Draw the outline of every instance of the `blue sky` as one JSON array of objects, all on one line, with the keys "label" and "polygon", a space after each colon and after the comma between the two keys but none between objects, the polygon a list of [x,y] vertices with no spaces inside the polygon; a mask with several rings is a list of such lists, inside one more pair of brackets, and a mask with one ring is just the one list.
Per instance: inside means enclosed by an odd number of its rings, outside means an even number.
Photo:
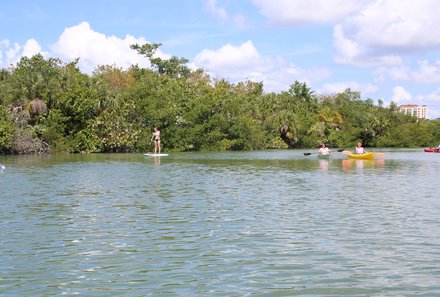
[{"label": "blue sky", "polygon": [[232,82],[248,80],[263,82],[265,90],[279,92],[286,90],[296,80],[305,82],[318,94],[332,94],[350,88],[361,93],[363,99],[370,98],[376,102],[380,99],[387,105],[392,101],[398,104],[427,104],[429,118],[440,118],[440,35],[436,32],[440,25],[440,6],[436,0],[200,0],[164,0],[158,1],[136,0],[39,0],[30,1],[16,0],[3,2],[0,8],[0,68],[6,68],[14,64],[22,57],[41,53],[46,57],[60,57],[65,63],[80,57],[79,66],[82,71],[90,74],[98,65],[111,64],[125,69],[134,63],[148,68],[147,60],[129,48],[131,44],[148,42],[163,43],[157,55],[166,58],[173,55],[190,59],[189,67],[202,68],[214,78],[225,78]]}]

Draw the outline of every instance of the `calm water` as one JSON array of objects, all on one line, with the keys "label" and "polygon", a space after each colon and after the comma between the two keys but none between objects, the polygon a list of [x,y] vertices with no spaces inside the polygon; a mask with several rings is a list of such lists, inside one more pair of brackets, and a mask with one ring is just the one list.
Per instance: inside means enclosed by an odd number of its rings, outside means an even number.
[{"label": "calm water", "polygon": [[159,159],[136,154],[69,155],[39,156],[0,156],[0,160],[6,167],[0,175],[0,296],[42,296],[65,295],[98,296],[421,296],[440,296],[440,154],[425,153],[420,150],[383,150],[386,157],[370,161],[349,161],[339,152],[330,160],[317,160],[316,155],[304,156],[302,150],[225,153],[178,153]]}]

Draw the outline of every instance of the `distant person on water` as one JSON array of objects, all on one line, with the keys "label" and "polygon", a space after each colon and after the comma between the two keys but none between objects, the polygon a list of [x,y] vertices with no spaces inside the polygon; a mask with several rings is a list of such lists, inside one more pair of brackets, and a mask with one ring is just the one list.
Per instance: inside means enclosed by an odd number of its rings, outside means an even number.
[{"label": "distant person on water", "polygon": [[330,150],[326,145],[327,144],[322,144],[322,146],[319,150],[319,154],[323,155],[327,155],[330,154],[331,151]]},{"label": "distant person on water", "polygon": [[160,132],[155,126],[153,129],[151,141],[154,141],[154,154],[161,153],[161,147],[160,136]]},{"label": "distant person on water", "polygon": [[366,152],[364,148],[362,147],[362,143],[358,142],[356,147],[355,148],[355,154],[365,154]]}]

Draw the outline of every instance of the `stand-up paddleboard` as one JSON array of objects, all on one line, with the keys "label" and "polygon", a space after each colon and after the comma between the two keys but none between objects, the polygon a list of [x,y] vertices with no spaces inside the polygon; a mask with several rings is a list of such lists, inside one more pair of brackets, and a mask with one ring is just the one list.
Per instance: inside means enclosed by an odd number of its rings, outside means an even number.
[{"label": "stand-up paddleboard", "polygon": [[163,156],[167,156],[170,154],[166,154],[164,153],[159,154],[155,153],[157,154],[151,153],[145,153],[144,156],[158,157]]}]

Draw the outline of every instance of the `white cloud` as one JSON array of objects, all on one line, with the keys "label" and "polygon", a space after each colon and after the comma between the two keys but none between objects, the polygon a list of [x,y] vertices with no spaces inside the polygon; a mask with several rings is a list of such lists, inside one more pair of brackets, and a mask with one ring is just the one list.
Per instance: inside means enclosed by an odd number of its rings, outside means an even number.
[{"label": "white cloud", "polygon": [[193,62],[194,67],[201,68],[214,77],[224,78],[232,82],[249,80],[258,82],[263,80],[265,91],[280,91],[287,90],[289,86],[296,80],[311,83],[330,76],[330,71],[323,69],[304,69],[287,62],[281,58],[268,58],[261,55],[250,40],[236,46],[227,44],[216,50],[205,49],[196,56]]},{"label": "white cloud", "polygon": [[420,0],[416,3],[411,0],[391,0],[383,1],[377,0],[354,16],[345,20],[334,28],[334,44],[336,51],[335,61],[339,63],[367,66],[388,65],[399,65],[402,61],[401,56],[421,50],[430,50],[440,46],[440,35],[431,29],[440,27],[440,20],[438,16],[440,12],[440,7],[436,0]]},{"label": "white cloud", "polygon": [[397,81],[407,81],[411,79],[411,71],[410,67],[406,66],[402,66],[400,67],[392,67],[387,70],[388,73],[391,79]]},{"label": "white cloud", "polygon": [[343,19],[362,9],[367,3],[371,2],[371,0],[359,0],[355,1],[339,0],[310,0],[306,1],[300,0],[253,0],[253,3],[260,9],[260,13],[270,20],[272,23],[286,25],[322,24],[325,23],[334,23]]},{"label": "white cloud", "polygon": [[440,118],[440,111],[438,107],[440,106],[440,88],[435,90],[431,93],[427,95],[420,95],[416,96],[417,102],[421,102],[418,104],[423,104],[427,105],[427,117],[433,119],[435,119]]},{"label": "white cloud", "polygon": [[251,65],[255,65],[255,62],[261,60],[260,54],[258,52],[251,41],[249,40],[238,46],[234,46],[230,44],[227,44],[217,50],[204,49],[204,50],[195,56],[194,63],[204,68],[212,69],[216,69],[220,71],[223,69],[230,69],[232,68],[238,71],[240,70],[245,70]]},{"label": "white cloud", "polygon": [[206,10],[211,14],[220,19],[224,21],[228,19],[228,15],[227,11],[223,8],[217,6],[217,0],[207,0],[204,5]]},{"label": "white cloud", "polygon": [[355,39],[351,39],[346,36],[343,29],[342,25],[336,25],[334,28],[333,40],[333,44],[336,51],[334,59],[335,62],[341,64],[348,64],[356,66],[365,66],[398,65],[402,64],[402,60],[400,56],[391,54],[385,55],[374,55],[370,54],[370,50],[369,45],[359,41]]},{"label": "white cloud", "polygon": [[[5,39],[0,42],[0,67],[7,67],[15,64],[19,61],[22,56],[31,57],[36,54],[41,53],[44,57],[47,53],[43,52],[41,47],[38,42],[34,39],[30,39],[26,41],[24,45],[22,46],[15,42],[12,46],[8,39]],[[6,59],[3,59],[5,53]]]},{"label": "white cloud", "polygon": [[[122,68],[127,68],[132,65],[138,64],[142,67],[148,67],[149,63],[147,58],[140,55],[135,51],[130,49],[130,45],[137,43],[142,44],[147,42],[144,37],[136,38],[130,35],[126,35],[124,39],[114,36],[109,36],[92,30],[87,22],[83,22],[78,25],[72,27],[66,28],[59,38],[57,42],[51,47],[53,54],[59,57],[63,60],[67,59],[70,60],[80,58],[78,65],[85,72],[90,73],[99,65],[115,65]],[[163,57],[167,56],[158,49],[157,56]]]},{"label": "white cloud", "polygon": [[4,39],[0,41],[0,66],[2,66],[4,64],[3,59],[3,51],[4,47],[6,50],[9,46],[9,41],[8,39]]},{"label": "white cloud", "polygon": [[[135,50],[130,49],[130,45],[135,44],[144,44],[148,41],[143,37],[137,38],[127,34],[124,39],[114,36],[109,36],[92,30],[87,22],[83,22],[75,26],[67,28],[63,32],[56,43],[52,45],[50,53],[44,52],[38,42],[34,39],[27,40],[23,46],[15,43],[11,46],[9,40],[2,40],[0,43],[0,66],[4,67],[12,64],[16,64],[22,56],[30,57],[40,52],[44,56],[58,57],[62,60],[66,62],[79,58],[78,66],[83,71],[90,74],[98,65],[116,65],[117,67],[126,68],[137,64],[142,67],[149,67],[150,65],[147,58],[138,54]],[[172,56],[165,53],[158,49],[155,55],[165,59]],[[3,51],[7,55],[4,57]]]},{"label": "white cloud", "polygon": [[380,67],[376,69],[373,73],[374,79],[374,81],[379,82],[384,82],[390,79],[397,81],[408,81],[412,79],[412,76],[410,67],[406,66],[397,66],[395,67]]},{"label": "white cloud", "polygon": [[6,51],[7,64],[15,64],[19,59],[21,55],[20,50],[21,52],[22,47],[17,43],[14,43],[13,47],[9,47]]},{"label": "white cloud", "polygon": [[47,53],[42,52],[42,49],[38,42],[34,39],[29,39],[24,45],[23,47],[22,56],[31,57],[39,53],[40,53],[44,55]]},{"label": "white cloud", "polygon": [[381,67],[374,71],[375,81],[384,81],[388,78],[395,81],[406,81],[413,82],[419,84],[436,84],[440,83],[440,59],[431,64],[428,60],[421,60],[417,62],[418,68],[414,70],[408,66],[390,67],[389,68]]},{"label": "white cloud", "polygon": [[393,94],[391,100],[397,104],[408,103],[412,100],[413,97],[412,96],[404,87],[400,86],[397,86],[393,88]]},{"label": "white cloud", "polygon": [[355,82],[351,81],[353,82],[347,82],[329,83],[323,84],[321,88],[316,92],[319,93],[323,93],[321,94],[329,93],[331,94],[343,92],[347,89],[351,89],[353,91],[360,92],[362,96],[363,95],[367,95],[372,94],[378,91],[378,87],[370,83],[363,84],[361,83]]},{"label": "white cloud", "polygon": [[418,64],[419,68],[413,73],[413,77],[416,82],[421,83],[429,83],[436,84],[440,83],[440,60],[438,60],[433,64],[429,64],[428,60],[423,60],[418,62]]},{"label": "white cloud", "polygon": [[413,0],[388,0],[386,1],[376,1],[355,18],[347,23],[357,29],[357,35],[359,40],[364,39],[373,46],[391,50],[428,49],[440,45],[440,36],[431,29],[440,25],[440,21],[438,17],[440,10],[437,0],[418,0],[416,4]]},{"label": "white cloud", "polygon": [[243,15],[238,14],[234,15],[230,15],[225,8],[218,6],[217,0],[205,0],[204,5],[205,10],[212,15],[223,22],[230,21],[236,26],[240,28],[244,28],[246,25],[246,20]]},{"label": "white cloud", "polygon": [[9,47],[10,41],[8,39],[4,39],[0,41],[0,48],[7,47],[5,48]]},{"label": "white cloud", "polygon": [[242,80],[253,79],[257,80],[262,78],[263,73],[270,71],[271,67],[276,66],[277,62],[276,60],[270,61],[260,56],[260,55],[250,39],[238,46],[227,44],[216,50],[206,49],[202,50],[194,59],[193,63],[199,68],[201,68],[208,72],[211,76],[225,78],[234,82]]},{"label": "white cloud", "polygon": [[417,100],[424,99],[435,101],[436,101],[437,104],[440,104],[440,88],[433,91],[433,92],[428,95],[424,96],[417,96]]},{"label": "white cloud", "polygon": [[332,72],[327,69],[323,68],[309,69],[305,69],[298,67],[294,65],[287,65],[277,69],[275,69],[264,76],[264,86],[266,91],[278,92],[283,91],[287,91],[290,85],[291,85],[296,81],[305,82],[310,88],[315,83],[320,81],[331,76]]}]

